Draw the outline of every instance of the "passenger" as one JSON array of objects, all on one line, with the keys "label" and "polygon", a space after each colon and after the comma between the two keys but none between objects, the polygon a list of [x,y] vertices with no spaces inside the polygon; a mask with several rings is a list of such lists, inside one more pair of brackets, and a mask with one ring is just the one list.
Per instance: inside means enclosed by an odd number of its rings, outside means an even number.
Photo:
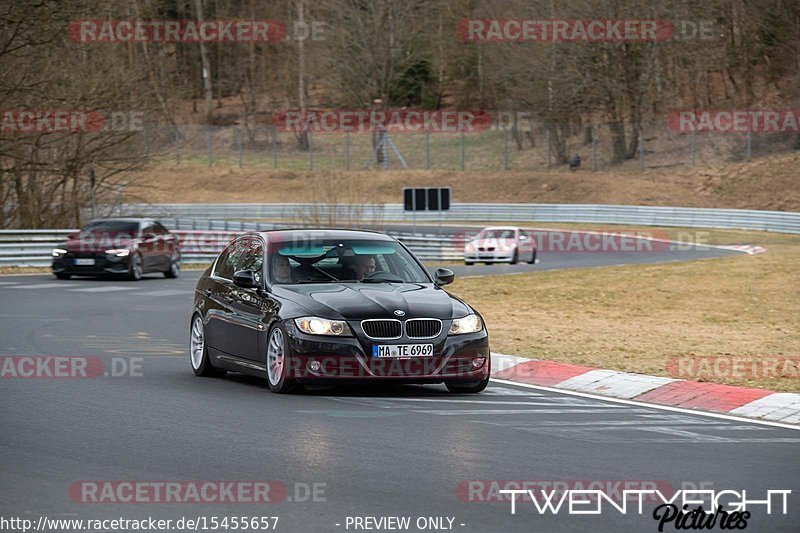
[{"label": "passenger", "polygon": [[289,260],[286,256],[277,255],[274,264],[273,272],[274,278],[277,283],[293,283],[292,270]]}]

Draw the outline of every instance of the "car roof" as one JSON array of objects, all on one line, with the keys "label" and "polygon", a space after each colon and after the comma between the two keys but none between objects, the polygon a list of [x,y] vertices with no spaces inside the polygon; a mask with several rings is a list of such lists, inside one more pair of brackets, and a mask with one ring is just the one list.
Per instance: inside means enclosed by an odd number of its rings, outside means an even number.
[{"label": "car roof", "polygon": [[259,234],[268,239],[284,239],[289,240],[306,238],[321,239],[356,239],[380,241],[394,241],[396,239],[381,232],[362,230],[321,228],[298,228],[294,229],[284,229],[256,232],[252,232]]},{"label": "car roof", "polygon": [[88,223],[105,222],[126,222],[137,223],[147,221],[155,221],[155,219],[149,218],[125,217],[111,217],[107,218],[98,218],[90,220]]},{"label": "car roof", "polygon": [[482,232],[483,231],[490,230],[519,230],[519,227],[515,226],[490,226],[483,228]]}]

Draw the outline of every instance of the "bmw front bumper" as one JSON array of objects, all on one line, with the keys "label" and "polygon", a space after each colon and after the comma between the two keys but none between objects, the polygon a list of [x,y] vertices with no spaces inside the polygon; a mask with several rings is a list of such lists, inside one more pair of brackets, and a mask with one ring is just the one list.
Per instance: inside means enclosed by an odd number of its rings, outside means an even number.
[{"label": "bmw front bumper", "polygon": [[[291,377],[301,382],[321,382],[325,381],[352,382],[377,380],[407,383],[478,382],[488,378],[490,371],[490,350],[486,329],[476,333],[451,336],[446,334],[450,320],[441,334],[434,339],[411,339],[405,338],[382,341],[358,336],[338,337],[309,335],[299,331],[290,319],[283,323],[289,334],[289,346],[292,359],[288,363]],[[371,356],[374,344],[421,344],[432,343],[434,347],[433,355],[424,357],[392,358]]]}]

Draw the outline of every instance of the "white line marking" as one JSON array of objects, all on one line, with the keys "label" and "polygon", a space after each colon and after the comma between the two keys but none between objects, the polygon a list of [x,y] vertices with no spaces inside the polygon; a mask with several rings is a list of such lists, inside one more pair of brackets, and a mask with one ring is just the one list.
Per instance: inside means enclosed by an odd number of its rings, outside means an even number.
[{"label": "white line marking", "polygon": [[508,386],[515,386],[561,394],[586,398],[627,405],[681,413],[714,418],[739,422],[744,422],[800,431],[800,426],[785,424],[776,422],[753,419],[719,413],[715,413],[671,406],[668,406],[632,400],[604,397],[600,395],[559,389],[555,388],[528,384],[495,378],[491,378],[491,381]]},{"label": "white line marking", "polygon": [[9,285],[15,285],[19,282],[0,282],[0,285],[4,286]]},{"label": "white line marking", "polygon": [[129,291],[135,289],[132,287],[106,286],[98,286],[100,287],[78,288],[74,289],[70,289],[69,292],[75,292],[96,293],[108,292]]},{"label": "white line marking", "polygon": [[57,283],[42,283],[44,284],[26,285],[19,285],[8,287],[10,289],[37,289],[50,288],[67,287],[74,286],[73,284]]},{"label": "white line marking", "polygon": [[449,399],[428,399],[406,398],[396,398],[403,402],[435,402],[458,403],[487,404],[485,405],[518,405],[541,406],[548,406],[552,407],[563,406],[565,403],[571,406],[592,408],[596,407],[601,408],[608,408],[608,406],[598,403],[593,404],[582,402],[578,404],[571,402],[559,402],[558,399],[553,398],[548,401],[537,402],[517,401],[483,400]]},{"label": "white line marking", "polygon": [[667,420],[661,423],[654,424],[655,420],[649,420],[645,421],[639,420],[611,421],[538,421],[530,423],[535,426],[546,426],[550,427],[561,426],[569,427],[592,426],[596,426],[602,429],[606,427],[620,428],[623,427],[630,427],[633,429],[639,429],[643,427],[653,427],[658,426],[662,427],[681,426],[687,425],[694,426],[700,426],[703,428],[720,428],[724,429],[735,428],[740,428],[749,430],[768,431],[768,428],[748,426],[738,426],[722,425],[718,423],[713,423],[705,421],[688,419],[681,421]]},{"label": "white line marking", "polygon": [[[562,408],[538,409],[490,409],[482,410],[478,409],[452,410],[433,410],[413,409],[412,412],[437,415],[480,415],[537,414],[587,414],[610,413],[621,413],[620,409],[611,407],[605,408],[580,408],[564,407]],[[648,412],[643,409],[633,409],[625,412]]]}]

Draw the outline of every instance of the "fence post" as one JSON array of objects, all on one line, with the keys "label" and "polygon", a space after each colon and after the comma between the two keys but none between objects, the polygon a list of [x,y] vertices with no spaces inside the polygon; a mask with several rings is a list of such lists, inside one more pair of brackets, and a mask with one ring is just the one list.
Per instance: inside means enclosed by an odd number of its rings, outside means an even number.
[{"label": "fence post", "polygon": [[208,149],[208,166],[212,166],[213,162],[213,142],[212,137],[211,126],[206,126],[207,141]]},{"label": "fence post", "polygon": [[174,134],[176,145],[176,165],[180,165],[181,156],[180,145],[180,131],[176,126],[174,130]]},{"label": "fence post", "polygon": [[277,130],[273,128],[271,138],[271,145],[273,164],[273,169],[277,169]]},{"label": "fence post", "polygon": [[312,134],[310,130],[307,132],[308,138],[309,161],[309,170],[314,171],[314,148]]},{"label": "fence post", "polygon": [[751,128],[748,124],[748,129],[746,135],[746,160],[749,162],[752,156],[752,133]]},{"label": "fence post", "polygon": [[243,132],[241,128],[238,128],[234,131],[236,132],[236,136],[238,148],[239,158],[239,168],[243,168]]},{"label": "fence post", "polygon": [[503,126],[503,169],[507,172],[509,169],[509,133],[507,128]]},{"label": "fence post", "polygon": [[597,171],[597,146],[598,142],[597,135],[597,131],[596,127],[592,124],[592,171]]},{"label": "fence post", "polygon": [[345,166],[346,170],[350,170],[351,161],[350,160],[350,155],[351,143],[350,132],[348,129],[345,136]]},{"label": "fence post", "polygon": [[426,169],[431,169],[430,144],[430,132],[426,127],[424,135],[425,149]]},{"label": "fence post", "polygon": [[460,134],[460,153],[461,159],[460,164],[462,172],[465,170],[465,132],[462,126]]},{"label": "fence post", "polygon": [[389,165],[389,138],[388,133],[385,129],[381,131],[381,138],[382,140],[381,145],[381,149],[383,153],[383,169],[388,171]]},{"label": "fence post", "polygon": [[696,165],[696,132],[692,129],[690,136],[691,158],[691,166],[694,168]]},{"label": "fence post", "polygon": [[546,138],[547,138],[547,168],[550,169],[552,168],[552,161],[551,159],[552,149],[551,142],[552,144],[551,134],[551,130],[549,126],[548,126]]},{"label": "fence post", "polygon": [[640,166],[640,171],[644,171],[645,167],[644,150],[644,144],[643,135],[641,131],[640,131],[638,136],[639,144]]}]

